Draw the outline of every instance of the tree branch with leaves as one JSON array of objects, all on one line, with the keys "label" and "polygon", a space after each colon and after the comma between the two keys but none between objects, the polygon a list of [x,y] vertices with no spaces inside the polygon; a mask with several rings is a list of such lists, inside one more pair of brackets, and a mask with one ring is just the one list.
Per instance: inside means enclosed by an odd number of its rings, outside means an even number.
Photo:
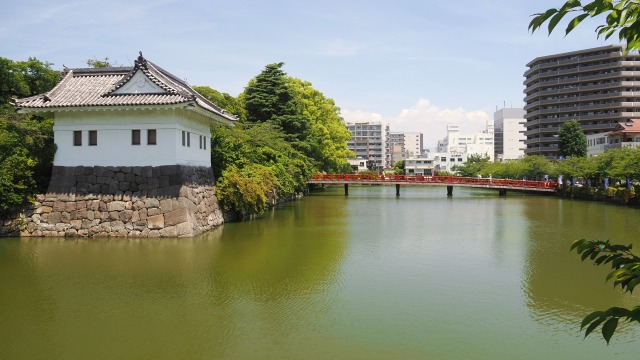
[{"label": "tree branch with leaves", "polygon": [[534,32],[543,26],[548,21],[547,28],[550,35],[563,18],[570,14],[579,14],[573,17],[569,22],[565,30],[565,35],[571,33],[585,18],[595,18],[601,16],[605,16],[605,23],[596,28],[597,38],[604,37],[605,40],[617,33],[620,42],[627,43],[626,52],[636,50],[640,50],[640,3],[636,0],[621,0],[617,1],[609,0],[595,0],[584,4],[578,0],[568,0],[561,7],[548,9],[544,12],[535,14],[528,27],[531,32]]},{"label": "tree branch with leaves", "polygon": [[[632,293],[636,286],[640,285],[640,258],[631,251],[632,245],[620,245],[612,244],[608,241],[589,241],[585,239],[581,239],[574,242],[571,246],[571,251],[575,250],[581,257],[582,261],[589,259],[593,261],[596,266],[610,264],[612,271],[606,276],[606,281],[613,280],[614,288],[620,286],[625,293]],[[584,318],[581,325],[581,329],[585,329],[585,337],[601,326],[602,335],[608,344],[616,330],[620,319],[630,322],[640,323],[640,306],[636,306],[630,309],[619,307],[612,307],[606,310],[593,312]]]}]

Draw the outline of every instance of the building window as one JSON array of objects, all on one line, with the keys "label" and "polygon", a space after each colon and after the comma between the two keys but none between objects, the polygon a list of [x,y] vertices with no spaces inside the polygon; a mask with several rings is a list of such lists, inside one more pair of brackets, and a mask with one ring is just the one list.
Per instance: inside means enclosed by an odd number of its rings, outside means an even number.
[{"label": "building window", "polygon": [[74,131],[73,134],[73,142],[74,146],[82,146],[82,131]]},{"label": "building window", "polygon": [[97,144],[97,131],[95,130],[91,130],[88,132],[89,138],[89,146],[96,146]]},{"label": "building window", "polygon": [[156,130],[154,129],[150,129],[148,130],[147,131],[147,144],[150,145],[155,145],[157,144],[156,139]]},{"label": "building window", "polygon": [[185,146],[186,144],[186,132],[184,131],[182,131],[182,146]]},{"label": "building window", "polygon": [[188,132],[186,133],[187,139],[187,147],[190,147],[190,133]]},{"label": "building window", "polygon": [[202,135],[199,135],[199,149],[202,149],[202,144],[203,142]]},{"label": "building window", "polygon": [[132,145],[140,145],[140,130],[132,130],[131,139]]},{"label": "building window", "polygon": [[207,148],[206,143],[207,145],[207,137],[205,136],[202,138],[204,139],[203,144],[203,149],[206,150]]}]

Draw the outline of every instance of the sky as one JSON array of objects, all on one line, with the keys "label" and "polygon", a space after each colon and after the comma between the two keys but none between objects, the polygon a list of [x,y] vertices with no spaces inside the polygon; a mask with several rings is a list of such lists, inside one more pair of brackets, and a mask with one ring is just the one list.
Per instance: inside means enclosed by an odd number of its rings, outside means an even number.
[{"label": "sky", "polygon": [[327,97],[334,100],[346,122],[371,121],[389,123],[392,132],[424,132],[425,148],[433,148],[446,134],[446,124],[459,124],[462,134],[471,134],[484,128],[497,109],[524,106],[523,81],[527,63],[536,57],[612,44],[616,39],[605,42],[596,36],[595,29],[602,19],[587,20],[565,37],[566,19],[551,36],[543,29],[531,34],[528,30],[531,15],[564,4],[563,0],[461,0],[453,1],[411,0],[379,1],[375,0],[255,1],[112,0],[108,1],[23,0],[5,2],[0,13],[0,56],[17,62],[32,57],[52,63],[54,69],[85,67],[87,59],[103,60],[106,56],[112,64],[130,67],[140,51],[151,61],[193,85],[205,85],[237,97],[252,78],[259,74],[267,64],[285,62],[283,69],[288,75],[310,82]]}]

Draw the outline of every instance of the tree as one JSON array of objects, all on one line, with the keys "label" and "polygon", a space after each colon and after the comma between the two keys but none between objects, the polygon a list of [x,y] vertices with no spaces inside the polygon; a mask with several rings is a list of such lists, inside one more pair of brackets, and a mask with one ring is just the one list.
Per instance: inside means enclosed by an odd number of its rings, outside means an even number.
[{"label": "tree", "polygon": [[563,18],[569,13],[578,14],[570,20],[565,30],[565,34],[569,34],[574,29],[587,17],[593,18],[602,15],[606,15],[604,24],[600,25],[596,28],[597,38],[603,37],[606,39],[617,33],[620,42],[626,42],[626,52],[634,50],[640,50],[640,7],[636,0],[594,0],[583,5],[579,0],[567,0],[561,7],[548,9],[544,12],[535,14],[528,27],[531,32],[534,32],[541,27],[544,23],[548,21],[548,33],[553,32],[556,27]]},{"label": "tree", "polygon": [[86,64],[91,67],[96,68],[103,68],[108,67],[117,66],[116,64],[112,65],[108,57],[105,57],[104,60],[92,59],[87,59]]},{"label": "tree", "polygon": [[252,123],[269,122],[280,127],[294,147],[307,153],[309,152],[304,141],[307,137],[310,129],[310,120],[302,115],[301,104],[290,85],[285,72],[280,69],[285,63],[268,64],[262,72],[249,82],[244,92],[245,100],[245,109],[247,113],[247,121]]},{"label": "tree", "polygon": [[48,185],[51,173],[55,148],[53,137],[53,120],[31,115],[18,114],[10,102],[14,98],[26,97],[49,91],[55,85],[59,78],[60,72],[51,69],[52,64],[31,58],[26,61],[14,61],[0,57],[0,214],[7,214],[32,201],[36,193],[45,191]]},{"label": "tree", "polygon": [[404,175],[405,173],[405,161],[403,160],[399,160],[401,161],[396,162],[394,169],[394,174],[399,175]]},{"label": "tree", "polygon": [[310,82],[291,77],[288,77],[289,85],[300,103],[302,116],[310,120],[310,130],[306,142],[309,146],[309,155],[314,161],[319,170],[331,173],[341,173],[351,171],[347,158],[355,157],[354,153],[347,148],[347,142],[351,137],[351,133],[346,127],[344,121],[339,117],[340,108],[336,106],[334,100],[325,97],[323,93],[313,88]]},{"label": "tree", "polygon": [[474,177],[481,173],[484,167],[490,163],[490,159],[488,155],[473,154],[468,156],[467,161],[462,165],[456,166],[452,169],[464,177]]},{"label": "tree", "polygon": [[227,112],[238,116],[241,122],[246,120],[246,112],[243,105],[241,98],[235,98],[227,93],[222,93],[208,86],[195,86],[192,88],[202,95],[210,101],[216,105],[226,110]]},{"label": "tree", "polygon": [[559,131],[559,154],[564,157],[585,157],[587,154],[587,139],[577,120],[572,120],[563,123]]}]

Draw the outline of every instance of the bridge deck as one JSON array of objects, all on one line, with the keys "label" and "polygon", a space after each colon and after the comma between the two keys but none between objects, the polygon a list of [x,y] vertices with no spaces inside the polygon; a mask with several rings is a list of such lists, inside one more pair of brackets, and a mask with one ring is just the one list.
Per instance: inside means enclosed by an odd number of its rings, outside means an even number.
[{"label": "bridge deck", "polygon": [[535,191],[538,192],[555,192],[558,186],[557,182],[549,181],[514,180],[506,179],[476,178],[449,176],[396,175],[382,174],[384,175],[372,174],[316,174],[307,182],[311,184],[357,184],[380,185],[399,185],[422,186],[457,186],[503,190]]}]

